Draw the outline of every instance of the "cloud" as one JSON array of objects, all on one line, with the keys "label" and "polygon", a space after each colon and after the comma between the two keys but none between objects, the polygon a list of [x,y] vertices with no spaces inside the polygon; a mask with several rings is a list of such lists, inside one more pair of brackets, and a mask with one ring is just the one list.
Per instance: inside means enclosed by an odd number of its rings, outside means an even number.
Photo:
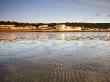
[{"label": "cloud", "polygon": [[97,7],[108,8],[110,8],[110,0],[78,0],[82,3],[89,4],[93,5]]},{"label": "cloud", "polygon": [[108,14],[107,17],[110,17],[110,14]]},{"label": "cloud", "polygon": [[71,4],[75,3],[73,4],[75,5],[76,3],[87,4],[92,5],[96,7],[103,8],[110,8],[110,0],[48,0],[50,1],[54,1],[63,2]]}]

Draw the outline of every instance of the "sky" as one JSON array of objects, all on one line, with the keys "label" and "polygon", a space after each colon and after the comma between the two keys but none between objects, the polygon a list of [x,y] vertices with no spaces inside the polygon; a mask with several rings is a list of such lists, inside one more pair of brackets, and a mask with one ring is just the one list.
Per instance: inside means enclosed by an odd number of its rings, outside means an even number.
[{"label": "sky", "polygon": [[74,22],[79,22],[96,23],[110,23],[110,0],[0,0],[0,21],[13,21],[20,22],[37,23],[51,23]]}]

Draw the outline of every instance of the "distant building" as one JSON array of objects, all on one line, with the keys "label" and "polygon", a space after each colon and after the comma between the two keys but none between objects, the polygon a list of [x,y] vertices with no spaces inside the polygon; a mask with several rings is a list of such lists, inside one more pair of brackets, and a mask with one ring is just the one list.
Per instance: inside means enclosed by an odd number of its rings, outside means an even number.
[{"label": "distant building", "polygon": [[14,30],[29,30],[36,29],[36,27],[32,26],[19,26],[21,27],[17,27],[11,28]]},{"label": "distant building", "polygon": [[59,30],[64,31],[62,30],[67,31],[71,31],[71,30],[76,31],[79,30],[77,31],[82,30],[82,27],[80,27],[74,26],[76,27],[71,26],[67,26],[64,24],[60,24],[62,25],[56,25],[56,29]]},{"label": "distant building", "polygon": [[0,28],[3,29],[8,29],[16,26],[14,25],[0,25]]},{"label": "distant building", "polygon": [[78,27],[76,26],[71,29],[74,30],[78,31],[82,30],[82,27]]},{"label": "distant building", "polygon": [[37,28],[44,30],[48,29],[48,25],[41,25]]},{"label": "distant building", "polygon": [[9,25],[0,25],[0,29],[5,29],[18,30],[27,30],[36,29],[36,27],[34,26],[21,26]]},{"label": "distant building", "polygon": [[66,29],[66,25],[64,24],[59,24],[61,25],[56,25],[56,29],[59,30],[65,30]]},{"label": "distant building", "polygon": [[15,30],[17,29],[18,30],[31,30],[33,28],[26,26],[24,27],[16,27]]},{"label": "distant building", "polygon": [[38,29],[34,26],[31,26],[32,29]]}]

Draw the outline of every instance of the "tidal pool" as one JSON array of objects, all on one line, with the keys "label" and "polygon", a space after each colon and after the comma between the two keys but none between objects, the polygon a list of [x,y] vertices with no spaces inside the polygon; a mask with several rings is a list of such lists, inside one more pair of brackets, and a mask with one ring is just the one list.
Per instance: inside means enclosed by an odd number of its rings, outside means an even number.
[{"label": "tidal pool", "polygon": [[110,32],[53,32],[55,33],[49,32],[0,32],[0,82],[110,82]]}]

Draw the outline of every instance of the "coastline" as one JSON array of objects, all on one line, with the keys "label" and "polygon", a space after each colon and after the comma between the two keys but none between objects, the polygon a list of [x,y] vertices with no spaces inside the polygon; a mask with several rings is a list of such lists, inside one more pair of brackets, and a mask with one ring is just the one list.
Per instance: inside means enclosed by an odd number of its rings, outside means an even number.
[{"label": "coastline", "polygon": [[75,31],[71,30],[58,30],[54,29],[50,30],[3,30],[5,29],[1,30],[0,28],[0,32],[110,32],[110,30],[73,30]]}]

